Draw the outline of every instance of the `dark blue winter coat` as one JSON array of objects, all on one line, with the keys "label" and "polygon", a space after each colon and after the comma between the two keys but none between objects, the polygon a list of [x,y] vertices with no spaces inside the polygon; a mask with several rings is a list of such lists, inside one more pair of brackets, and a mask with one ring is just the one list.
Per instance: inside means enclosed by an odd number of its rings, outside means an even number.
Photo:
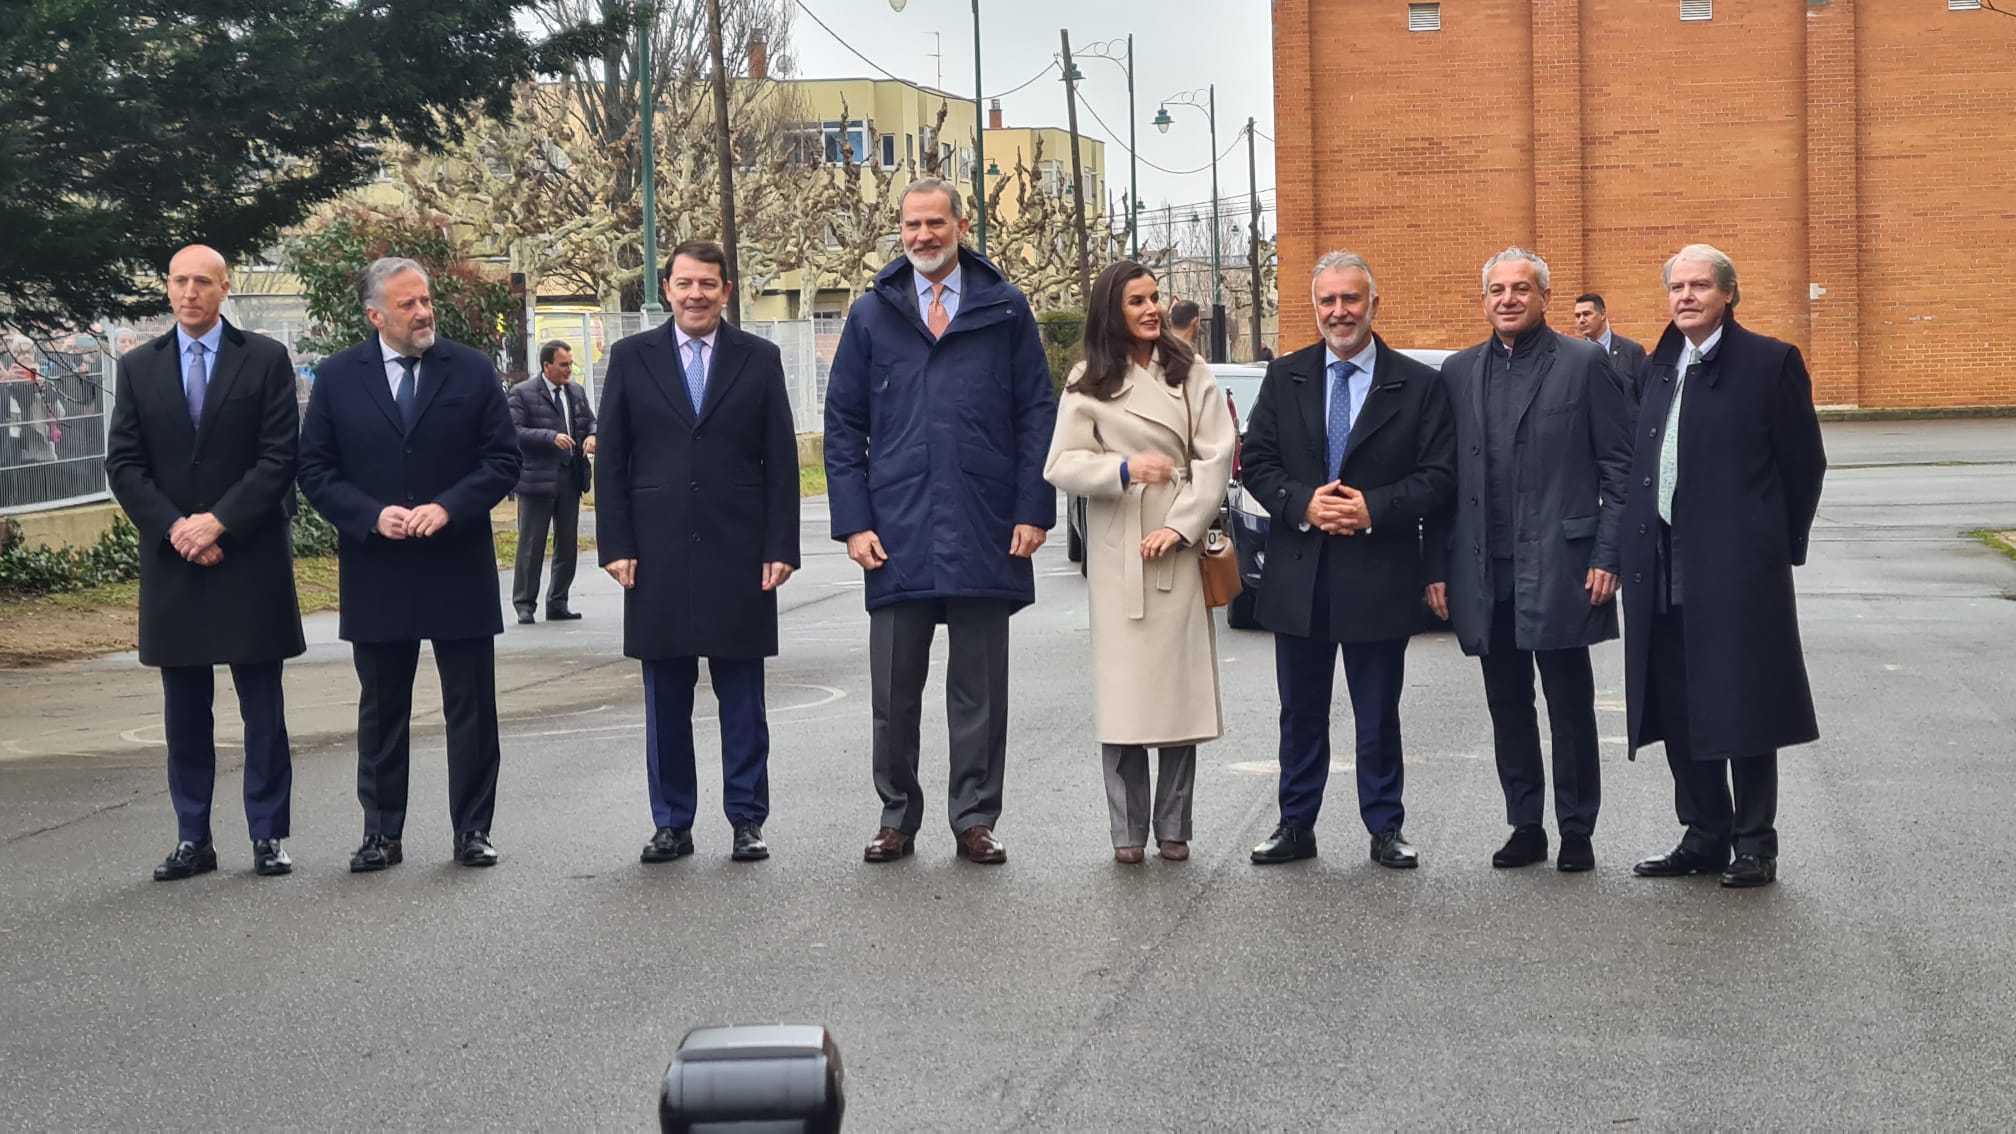
[{"label": "dark blue winter coat", "polygon": [[902,258],[884,270],[849,311],[827,389],[825,457],[833,538],[873,530],[889,558],[881,568],[866,573],[866,605],[871,610],[894,602],[944,598],[1006,599],[1018,609],[1034,601],[1032,560],[1010,556],[1013,527],[1021,523],[1048,530],[1056,521],[1056,492],[1042,477],[1054,424],[1056,395],[1029,302],[988,260],[961,248],[962,290],[958,310],[942,339],[933,340],[919,310],[912,266]]}]

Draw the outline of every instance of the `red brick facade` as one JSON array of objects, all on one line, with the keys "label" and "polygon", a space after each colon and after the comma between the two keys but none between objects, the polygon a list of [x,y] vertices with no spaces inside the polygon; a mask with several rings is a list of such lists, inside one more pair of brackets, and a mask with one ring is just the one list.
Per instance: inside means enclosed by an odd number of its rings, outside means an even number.
[{"label": "red brick facade", "polygon": [[1512,243],[1532,247],[1550,261],[1554,294],[1549,321],[1567,332],[1574,294],[1603,292],[1618,331],[1650,345],[1667,322],[1659,269],[1667,255],[1691,240],[1717,244],[1738,263],[1745,325],[1796,342],[1806,353],[1820,404],[1883,407],[2016,405],[2016,368],[2001,357],[2016,341],[2016,56],[2016,20],[1988,11],[1949,11],[1941,0],[1715,0],[1711,20],[1682,22],[1680,0],[1444,0],[1440,31],[1409,32],[1407,0],[1273,0],[1283,345],[1292,349],[1316,339],[1304,283],[1322,251],[1347,247],[1372,261],[1381,294],[1380,331],[1397,346],[1456,348],[1484,338],[1477,272],[1488,255]]}]

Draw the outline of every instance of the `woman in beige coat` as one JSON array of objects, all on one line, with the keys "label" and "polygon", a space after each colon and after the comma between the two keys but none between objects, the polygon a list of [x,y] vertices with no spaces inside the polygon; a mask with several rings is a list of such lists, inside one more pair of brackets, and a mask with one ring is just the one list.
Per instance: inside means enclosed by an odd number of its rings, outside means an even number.
[{"label": "woman in beige coat", "polygon": [[[1213,616],[1204,601],[1197,553],[1225,495],[1237,437],[1230,412],[1210,370],[1183,340],[1166,331],[1155,277],[1140,264],[1122,261],[1104,270],[1092,288],[1084,335],[1086,361],[1074,369],[1062,400],[1044,475],[1054,486],[1088,499],[1086,548],[1096,713],[1116,860],[1141,863],[1151,824],[1163,859],[1188,858],[1197,745],[1223,733]],[[1159,748],[1160,771],[1151,812],[1147,747]]]}]

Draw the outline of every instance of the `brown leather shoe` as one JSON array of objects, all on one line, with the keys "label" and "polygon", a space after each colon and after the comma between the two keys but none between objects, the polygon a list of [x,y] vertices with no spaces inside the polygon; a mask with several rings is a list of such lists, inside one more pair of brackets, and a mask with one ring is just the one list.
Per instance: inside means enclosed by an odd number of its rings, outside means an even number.
[{"label": "brown leather shoe", "polygon": [[1175,841],[1158,841],[1158,855],[1165,860],[1175,862],[1187,861],[1190,856],[1190,851],[1187,842]]},{"label": "brown leather shoe", "polygon": [[973,826],[957,835],[957,856],[979,864],[993,865],[1006,863],[1007,858],[1005,847],[993,834],[988,826]]},{"label": "brown leather shoe", "polygon": [[882,827],[864,849],[864,861],[872,863],[893,862],[914,853],[914,837],[894,828]]},{"label": "brown leather shoe", "polygon": [[1144,861],[1145,853],[1145,848],[1140,846],[1127,846],[1114,848],[1114,857],[1116,862],[1124,864],[1139,864]]}]

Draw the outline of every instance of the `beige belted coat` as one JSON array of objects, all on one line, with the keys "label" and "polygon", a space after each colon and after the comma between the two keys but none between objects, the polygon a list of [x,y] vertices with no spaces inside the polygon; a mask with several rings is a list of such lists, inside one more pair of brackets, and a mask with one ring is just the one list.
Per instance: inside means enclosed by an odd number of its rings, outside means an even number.
[{"label": "beige belted coat", "polygon": [[[1168,386],[1159,362],[1147,370],[1133,365],[1117,397],[1105,402],[1068,390],[1062,397],[1044,477],[1057,487],[1088,499],[1085,540],[1098,740],[1103,744],[1175,747],[1217,738],[1223,732],[1213,616],[1203,600],[1197,550],[1224,502],[1237,436],[1226,400],[1205,363],[1194,363],[1183,387]],[[1161,485],[1121,484],[1121,461],[1146,451],[1164,454],[1176,464],[1177,478]],[[1143,561],[1139,546],[1146,535],[1167,526],[1190,541],[1155,560]],[[1186,445],[1185,389],[1194,419],[1194,444]],[[1074,382],[1084,369],[1082,362],[1070,375]]]}]

